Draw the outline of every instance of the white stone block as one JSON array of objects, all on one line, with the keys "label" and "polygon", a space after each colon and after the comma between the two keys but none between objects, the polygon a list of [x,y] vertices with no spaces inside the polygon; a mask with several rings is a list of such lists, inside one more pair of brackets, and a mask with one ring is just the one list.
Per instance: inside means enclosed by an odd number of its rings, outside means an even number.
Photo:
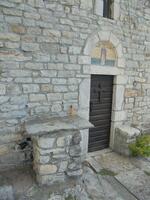
[{"label": "white stone block", "polygon": [[52,113],[53,112],[57,112],[57,113],[61,111],[62,111],[62,107],[61,104],[60,104],[56,103],[58,104],[53,104],[51,108]]},{"label": "white stone block", "polygon": [[47,94],[48,101],[55,101],[62,100],[62,94],[60,93],[49,93],[51,94]]},{"label": "white stone block", "polygon": [[127,84],[128,78],[127,76],[123,75],[119,75],[115,77],[114,82],[115,85],[123,85]]},{"label": "white stone block", "polygon": [[63,137],[59,137],[57,140],[57,146],[60,147],[64,147],[65,143],[65,138]]},{"label": "white stone block", "polygon": [[88,152],[88,147],[89,133],[89,129],[85,129],[87,130],[82,130],[80,131],[82,139],[81,142],[81,148],[82,158],[85,158]]},{"label": "white stone block", "polygon": [[43,94],[31,94],[29,97],[30,101],[34,102],[33,101],[35,102],[46,101],[46,96]]},{"label": "white stone block", "polygon": [[124,105],[124,95],[125,87],[122,85],[116,85],[114,86],[113,97],[113,110],[117,110],[118,111],[123,109]]},{"label": "white stone block", "polygon": [[123,56],[123,49],[121,44],[119,44],[116,48],[118,56],[118,58],[122,58]]},{"label": "white stone block", "polygon": [[93,0],[81,0],[81,5],[79,6],[83,9],[85,9],[89,10],[93,8]]},{"label": "white stone block", "polygon": [[84,79],[81,83],[79,87],[79,103],[80,109],[87,108],[89,107],[90,97],[90,79]]},{"label": "white stone block", "polygon": [[26,93],[35,93],[39,92],[40,88],[39,89],[39,85],[35,84],[24,84],[23,87],[23,92]]},{"label": "white stone block", "polygon": [[41,137],[38,139],[37,138],[37,143],[40,148],[46,149],[53,148],[54,142],[55,142],[55,138]]},{"label": "white stone block", "polygon": [[112,33],[110,35],[110,40],[114,47],[117,47],[118,46],[120,42],[118,38]]},{"label": "white stone block", "polygon": [[86,45],[84,49],[84,55],[90,55],[92,51],[94,48],[95,46],[96,48],[96,44],[99,42],[99,38],[97,34],[93,35],[87,40],[87,41]]},{"label": "white stone block", "polygon": [[89,56],[79,56],[78,59],[78,63],[81,64],[91,64],[91,57]]},{"label": "white stone block", "polygon": [[113,10],[114,10],[113,14],[112,14],[114,19],[117,20],[120,18],[120,6],[119,2],[115,1],[113,6]]},{"label": "white stone block", "polygon": [[38,166],[38,170],[39,174],[44,175],[53,174],[57,172],[57,166],[56,165],[48,164],[46,165],[40,165]]},{"label": "white stone block", "polygon": [[126,112],[124,111],[112,111],[112,121],[115,122],[124,121],[126,118]]},{"label": "white stone block", "polygon": [[100,31],[98,34],[101,41],[110,41],[110,33],[112,32],[108,31]]},{"label": "white stone block", "polygon": [[118,59],[117,63],[118,67],[125,68],[125,59],[123,58],[118,58]]},{"label": "white stone block", "polygon": [[94,9],[94,13],[97,15],[103,16],[104,2],[103,0],[95,0]]}]

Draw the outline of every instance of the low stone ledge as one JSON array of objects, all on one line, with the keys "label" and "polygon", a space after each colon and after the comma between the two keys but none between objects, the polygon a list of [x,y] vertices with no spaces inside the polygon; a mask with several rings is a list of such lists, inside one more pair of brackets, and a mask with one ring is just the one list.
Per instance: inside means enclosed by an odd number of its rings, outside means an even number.
[{"label": "low stone ledge", "polygon": [[126,126],[120,126],[115,129],[115,133],[114,144],[113,150],[116,151],[116,152],[126,156],[130,156],[129,145],[130,144],[136,141],[137,136],[139,136],[141,132],[139,131],[141,130],[132,127]]},{"label": "low stone ledge", "polygon": [[147,124],[142,124],[138,127],[141,131],[142,134],[150,134],[150,123],[145,123]]}]

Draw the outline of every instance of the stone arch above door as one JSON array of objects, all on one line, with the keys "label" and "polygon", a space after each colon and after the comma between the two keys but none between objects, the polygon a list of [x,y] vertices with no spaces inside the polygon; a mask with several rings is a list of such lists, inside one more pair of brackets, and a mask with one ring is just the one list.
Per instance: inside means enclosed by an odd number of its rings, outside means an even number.
[{"label": "stone arch above door", "polygon": [[87,40],[83,51],[84,55],[92,56],[91,55],[91,54],[94,48],[96,47],[97,43],[102,42],[108,42],[112,44],[116,50],[117,58],[117,67],[124,68],[125,68],[125,60],[123,56],[123,49],[122,45],[120,41],[112,32],[108,31],[100,31],[100,32],[92,34]]}]

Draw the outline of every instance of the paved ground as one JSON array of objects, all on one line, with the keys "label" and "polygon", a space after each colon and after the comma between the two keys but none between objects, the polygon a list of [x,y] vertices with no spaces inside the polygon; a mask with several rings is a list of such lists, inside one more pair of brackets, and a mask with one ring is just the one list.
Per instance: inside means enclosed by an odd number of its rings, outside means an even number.
[{"label": "paved ground", "polygon": [[[95,166],[91,163],[96,161],[95,171],[99,166],[98,170],[101,172],[105,172],[105,174],[111,175],[112,173],[112,181],[116,182],[118,186],[116,189],[120,187],[129,194],[139,200],[150,200],[150,160],[148,159],[134,158],[129,158],[121,156],[109,150],[106,150],[96,155],[94,155],[89,158],[91,165]],[[108,176],[107,179],[110,184],[109,178]],[[122,196],[123,192],[119,192]],[[111,185],[114,186],[113,182]]]},{"label": "paved ground", "polygon": [[34,174],[30,167],[25,167],[13,170],[6,171],[0,172],[0,200],[150,200],[150,160],[142,159],[131,159],[123,157],[109,150],[105,150],[97,153],[97,155],[90,155],[85,163],[84,167],[84,171],[82,179],[78,180],[77,182],[71,181],[63,185],[57,185],[53,187],[49,187],[39,188],[35,183]]}]

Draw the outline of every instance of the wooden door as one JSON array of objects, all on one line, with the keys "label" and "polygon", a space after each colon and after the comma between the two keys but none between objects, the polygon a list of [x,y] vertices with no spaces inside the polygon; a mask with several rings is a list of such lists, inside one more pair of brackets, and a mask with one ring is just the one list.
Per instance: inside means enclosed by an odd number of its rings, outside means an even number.
[{"label": "wooden door", "polygon": [[105,148],[109,147],[110,134],[111,120],[112,103],[113,83],[113,76],[97,75],[92,75],[91,78],[91,85],[90,104],[90,121],[95,127],[90,129],[89,132],[89,152],[97,151]]}]

